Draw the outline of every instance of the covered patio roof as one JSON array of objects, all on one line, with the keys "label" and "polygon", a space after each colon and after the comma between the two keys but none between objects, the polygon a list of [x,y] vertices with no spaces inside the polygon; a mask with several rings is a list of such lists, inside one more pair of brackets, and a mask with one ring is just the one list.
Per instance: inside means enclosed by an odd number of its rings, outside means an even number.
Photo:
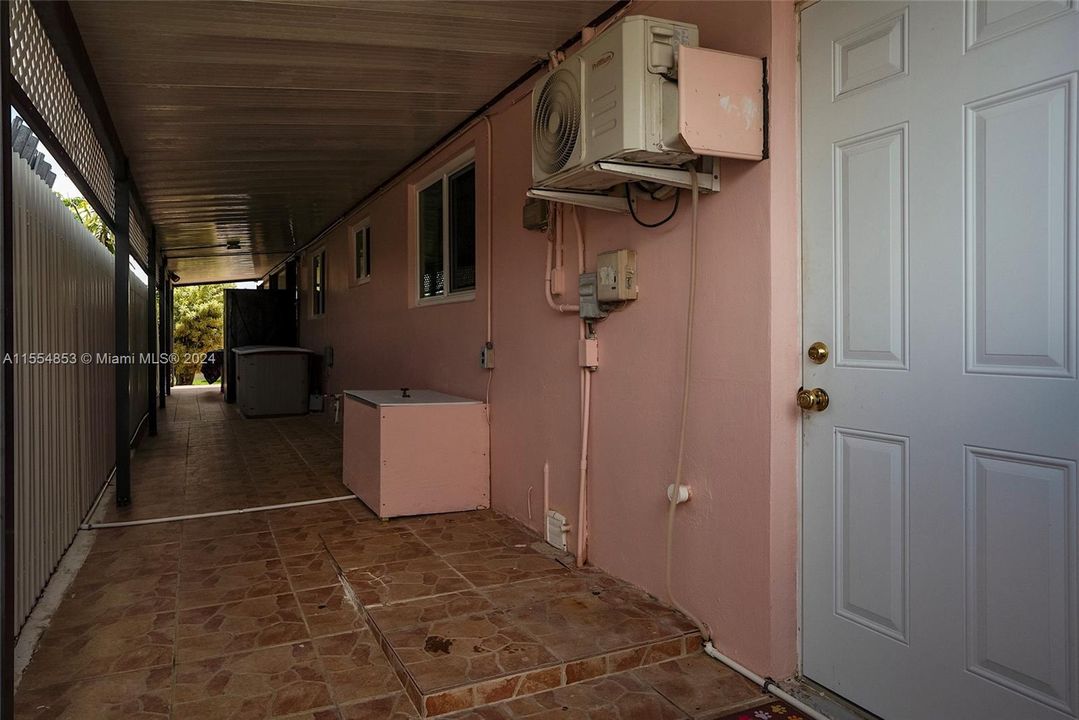
[{"label": "covered patio roof", "polygon": [[610,0],[523,0],[515,2],[397,2],[71,3],[72,12],[163,253],[183,284],[260,278],[492,100],[611,6]]}]

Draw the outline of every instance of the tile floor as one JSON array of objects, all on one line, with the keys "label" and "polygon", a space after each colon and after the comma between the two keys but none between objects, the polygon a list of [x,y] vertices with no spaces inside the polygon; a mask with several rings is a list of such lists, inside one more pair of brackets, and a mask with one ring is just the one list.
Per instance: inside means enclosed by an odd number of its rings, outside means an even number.
[{"label": "tile floor", "polygon": [[245,420],[234,405],[225,404],[218,386],[174,387],[165,412],[158,415],[159,435],[143,439],[132,459],[132,504],[125,508],[109,508],[105,521],[144,519],[286,503],[348,494],[341,484],[341,425],[333,423],[333,412],[293,418]]},{"label": "tile floor", "polygon": [[[95,531],[95,542],[21,680],[16,699],[18,720],[52,718],[379,720],[442,716],[453,719],[716,718],[766,700],[754,687],[700,652],[700,639],[690,622],[638,589],[594,569],[576,570],[515,521],[490,511],[379,521],[357,500],[247,514]],[[135,501],[125,517],[144,517],[149,508],[202,507],[188,498],[248,499],[304,496],[307,488],[337,496],[340,434],[331,417],[244,421],[203,390],[187,396],[177,389],[158,437],[146,440],[136,456]],[[203,477],[213,477],[217,496],[197,490]],[[160,477],[143,481],[152,468]]]}]

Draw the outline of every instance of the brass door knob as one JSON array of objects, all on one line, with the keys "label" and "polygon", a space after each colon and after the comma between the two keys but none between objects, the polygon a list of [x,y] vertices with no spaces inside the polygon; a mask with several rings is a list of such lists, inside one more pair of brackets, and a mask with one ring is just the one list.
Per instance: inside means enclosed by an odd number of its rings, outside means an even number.
[{"label": "brass door knob", "polygon": [[807,354],[810,361],[816,364],[823,364],[827,359],[829,355],[829,348],[824,342],[816,341],[807,349]]},{"label": "brass door knob", "polygon": [[820,412],[827,408],[829,403],[829,397],[825,390],[819,388],[807,389],[803,387],[798,390],[797,397],[797,404],[802,410]]}]

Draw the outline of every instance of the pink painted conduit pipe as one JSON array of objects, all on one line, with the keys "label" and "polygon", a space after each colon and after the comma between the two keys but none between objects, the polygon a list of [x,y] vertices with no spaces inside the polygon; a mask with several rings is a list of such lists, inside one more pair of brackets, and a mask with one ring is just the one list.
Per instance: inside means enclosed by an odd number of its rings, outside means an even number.
[{"label": "pink painted conduit pipe", "polygon": [[[561,229],[561,215],[560,206],[554,204],[553,216],[548,225],[547,247],[545,269],[545,295],[548,306],[560,313],[573,312],[579,312],[579,304],[559,304],[554,301],[552,290],[552,278],[553,274],[552,259],[555,267],[562,268],[563,262],[563,241]],[[579,267],[581,266],[583,251],[579,255]]]},{"label": "pink painted conduit pipe", "polygon": [[[583,566],[587,559],[587,473],[591,395],[591,370],[582,366],[579,383],[581,432],[580,449],[578,509],[576,529],[576,562],[579,567]],[[556,304],[552,292],[553,263],[561,269],[564,255],[564,241],[561,206],[555,204],[548,231],[545,267],[545,296],[549,307],[560,313],[579,312],[579,304]],[[577,237],[578,274],[585,272],[585,239],[576,208],[571,206],[569,210]],[[549,509],[548,466],[545,462],[544,472],[545,480],[544,523]],[[579,340],[584,340],[586,333],[586,322],[580,319],[578,327]]]},{"label": "pink painted conduit pipe", "polygon": [[578,510],[577,545],[576,563],[578,567],[583,567],[587,559],[587,457],[589,437],[591,374],[587,368],[582,368],[583,377],[582,400],[582,428],[580,466]]},{"label": "pink painted conduit pipe", "polygon": [[[587,481],[591,383],[591,369],[582,366],[580,387],[581,399],[581,427],[580,460],[576,561],[578,567],[583,567],[587,559]],[[570,211],[578,241],[578,273],[585,273],[585,238],[576,207],[571,206]],[[586,334],[586,322],[582,319],[579,323],[579,341],[583,341]]]}]

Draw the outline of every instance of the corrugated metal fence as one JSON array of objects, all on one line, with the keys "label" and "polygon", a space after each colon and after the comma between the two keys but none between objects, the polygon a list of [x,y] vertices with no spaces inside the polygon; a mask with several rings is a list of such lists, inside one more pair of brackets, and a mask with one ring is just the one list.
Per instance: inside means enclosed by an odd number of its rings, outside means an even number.
[{"label": "corrugated metal fence", "polygon": [[[132,273],[129,277],[129,311],[128,320],[130,347],[137,360],[150,350],[147,341],[147,285]],[[131,365],[129,387],[129,406],[130,430],[133,436],[138,432],[140,424],[147,415],[148,391],[148,381],[146,363],[137,362]]]},{"label": "corrugated metal fence", "polygon": [[[13,161],[15,317],[15,438],[16,624],[20,628],[78,530],[78,526],[114,467],[115,367],[97,357],[114,353],[113,254],[79,223],[59,199],[17,156]],[[146,348],[146,286],[133,273],[130,278],[132,348]],[[137,365],[132,366],[132,432],[143,418],[147,406],[145,369]]]}]

